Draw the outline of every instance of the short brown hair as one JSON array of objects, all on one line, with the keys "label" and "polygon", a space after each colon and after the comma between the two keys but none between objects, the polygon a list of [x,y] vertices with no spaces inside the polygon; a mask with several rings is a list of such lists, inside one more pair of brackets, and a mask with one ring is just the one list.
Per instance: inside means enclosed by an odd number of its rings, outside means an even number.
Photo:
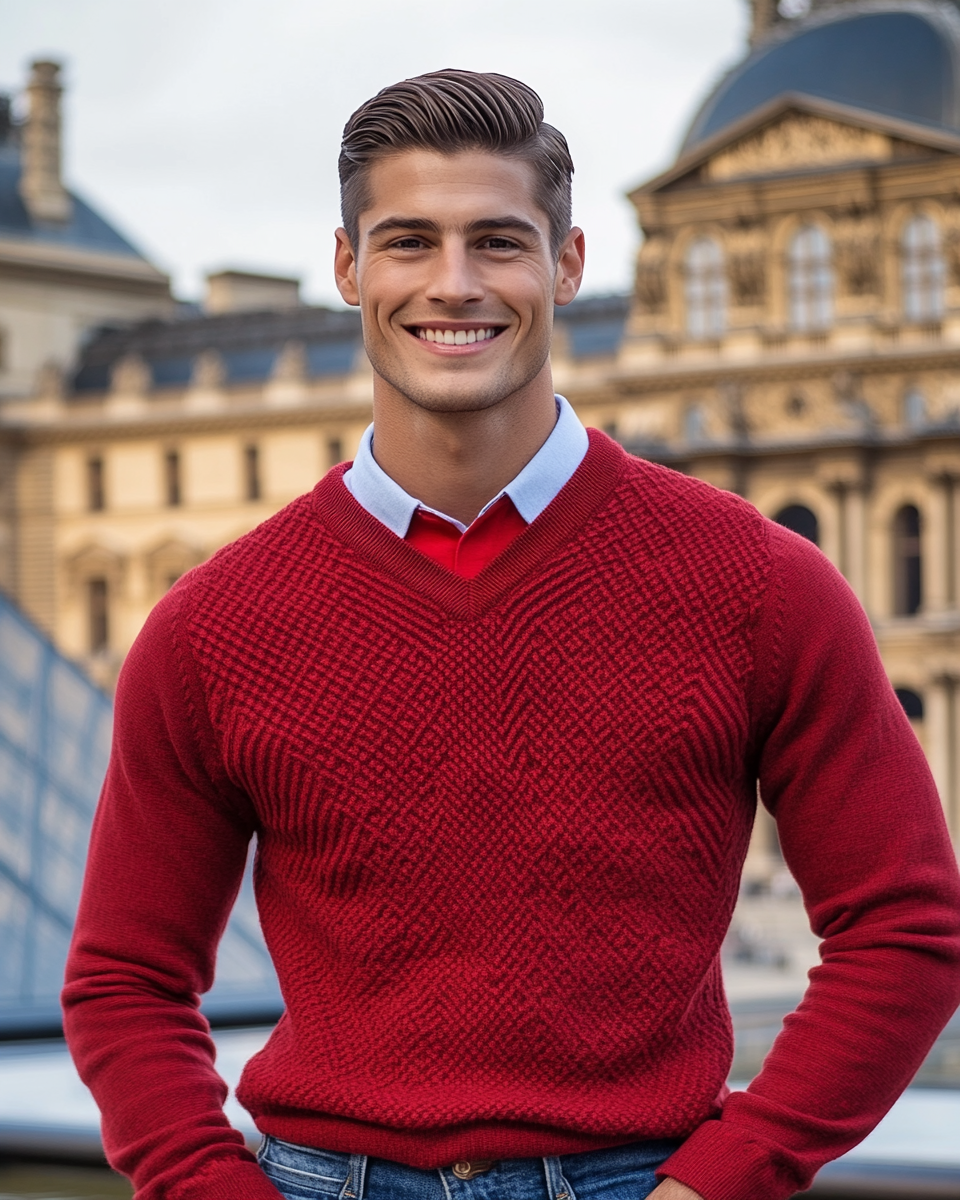
[{"label": "short brown hair", "polygon": [[543,121],[543,104],[537,92],[522,82],[500,74],[447,69],[401,81],[384,89],[357,109],[345,125],[339,161],[342,220],[353,247],[357,248],[359,217],[370,203],[366,183],[369,166],[377,160],[405,150],[426,149],[446,154],[482,149],[528,161],[536,173],[536,202],[549,219],[552,249],[555,256],[571,227],[571,178],[574,170],[566,140],[558,130]]}]

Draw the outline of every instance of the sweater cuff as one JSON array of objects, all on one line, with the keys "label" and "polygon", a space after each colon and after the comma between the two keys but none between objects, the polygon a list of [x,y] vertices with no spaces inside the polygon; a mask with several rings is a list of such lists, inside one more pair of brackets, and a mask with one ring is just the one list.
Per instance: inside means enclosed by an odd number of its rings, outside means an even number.
[{"label": "sweater cuff", "polygon": [[775,1150],[749,1138],[720,1119],[712,1119],[701,1125],[657,1171],[658,1178],[670,1177],[692,1189],[706,1200],[786,1200],[811,1182],[798,1180],[791,1172],[778,1169]]},{"label": "sweater cuff", "polygon": [[236,1159],[220,1160],[198,1172],[175,1190],[176,1200],[283,1200],[282,1196],[255,1162]]}]

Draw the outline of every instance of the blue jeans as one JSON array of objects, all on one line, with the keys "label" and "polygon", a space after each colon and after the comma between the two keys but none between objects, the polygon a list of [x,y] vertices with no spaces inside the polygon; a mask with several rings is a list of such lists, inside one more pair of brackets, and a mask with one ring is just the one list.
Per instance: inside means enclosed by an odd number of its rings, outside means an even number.
[{"label": "blue jeans", "polygon": [[299,1146],[266,1136],[258,1154],[259,1165],[286,1200],[516,1200],[644,1200],[657,1184],[654,1172],[681,1143],[675,1140],[645,1141],[619,1147],[557,1157],[504,1160],[467,1180],[459,1177],[452,1167],[427,1170],[372,1157],[328,1152]]}]

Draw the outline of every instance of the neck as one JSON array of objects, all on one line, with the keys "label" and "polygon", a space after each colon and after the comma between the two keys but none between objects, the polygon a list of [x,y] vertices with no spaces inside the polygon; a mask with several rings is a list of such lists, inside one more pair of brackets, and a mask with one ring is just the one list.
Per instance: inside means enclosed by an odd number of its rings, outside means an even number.
[{"label": "neck", "polygon": [[530,384],[488,408],[465,412],[436,412],[419,407],[375,373],[374,380],[374,455],[381,468],[409,494],[428,506],[469,525],[483,507],[517,475],[547,440],[556,422],[556,408],[549,362]]}]

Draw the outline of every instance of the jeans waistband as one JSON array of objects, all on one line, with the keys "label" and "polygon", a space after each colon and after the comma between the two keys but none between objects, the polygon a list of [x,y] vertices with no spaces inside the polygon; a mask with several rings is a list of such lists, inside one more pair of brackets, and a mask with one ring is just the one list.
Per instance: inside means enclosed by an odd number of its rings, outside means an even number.
[{"label": "jeans waistband", "polygon": [[264,1138],[257,1160],[277,1189],[291,1200],[441,1200],[490,1200],[578,1200],[578,1193],[593,1200],[642,1200],[656,1184],[654,1171],[679,1147],[681,1140],[669,1139],[635,1142],[628,1145],[561,1156],[481,1162],[475,1175],[465,1161],[429,1171],[363,1155],[353,1155],[301,1146],[269,1136]]}]

